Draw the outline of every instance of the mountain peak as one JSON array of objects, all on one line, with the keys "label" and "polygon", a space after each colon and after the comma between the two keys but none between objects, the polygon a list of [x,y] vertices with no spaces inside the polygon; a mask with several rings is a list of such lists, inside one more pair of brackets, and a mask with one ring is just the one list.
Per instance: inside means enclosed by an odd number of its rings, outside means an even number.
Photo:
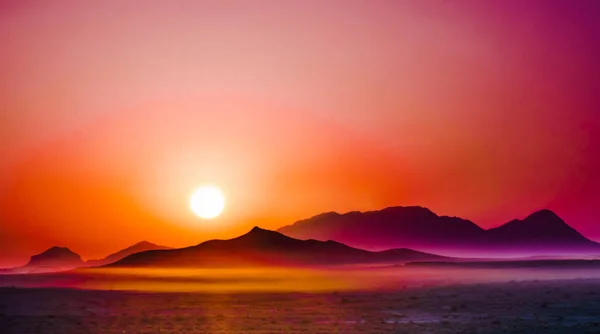
[{"label": "mountain peak", "polygon": [[39,254],[33,256],[49,255],[53,255],[70,254],[76,254],[68,248],[66,247],[56,246],[54,246]]},{"label": "mountain peak", "polygon": [[157,246],[157,245],[148,241],[144,240],[143,240],[129,247],[152,247]]},{"label": "mountain peak", "polygon": [[326,212],[315,215],[310,218],[311,219],[327,219],[336,217],[341,216],[341,214],[337,212],[333,211],[328,211],[330,212]]},{"label": "mountain peak", "polygon": [[525,220],[536,220],[548,222],[560,222],[564,224],[566,223],[557,215],[557,214],[552,211],[548,209],[544,209],[539,211],[535,212],[528,216]]},{"label": "mountain peak", "polygon": [[380,212],[394,214],[399,214],[410,215],[414,217],[432,218],[438,216],[434,212],[427,208],[419,206],[391,206],[393,207],[388,207],[378,211],[373,212]]},{"label": "mountain peak", "polygon": [[571,227],[561,218],[553,211],[546,209],[535,212],[523,219],[516,219],[511,221],[502,226],[518,226],[527,227],[531,229],[544,229],[547,231],[548,228],[557,229],[571,229]]},{"label": "mountain peak", "polygon": [[248,232],[251,233],[257,233],[265,231],[268,231],[264,229],[257,226],[255,226]]},{"label": "mountain peak", "polygon": [[265,236],[263,237],[270,236],[275,234],[279,234],[279,233],[269,230],[256,226],[254,226],[250,231],[239,237],[252,236]]},{"label": "mountain peak", "polygon": [[263,246],[287,244],[290,240],[294,240],[293,239],[278,232],[261,228],[255,225],[249,232],[238,237],[229,240],[239,242],[245,245],[251,244]]}]

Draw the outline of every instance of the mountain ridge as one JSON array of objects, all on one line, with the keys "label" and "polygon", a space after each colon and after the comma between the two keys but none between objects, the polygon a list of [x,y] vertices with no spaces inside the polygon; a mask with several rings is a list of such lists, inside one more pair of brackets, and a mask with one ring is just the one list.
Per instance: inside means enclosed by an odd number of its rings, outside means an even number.
[{"label": "mountain ridge", "polygon": [[277,230],[283,234],[302,239],[311,238],[319,240],[332,239],[356,247],[367,249],[408,248],[452,256],[472,256],[474,252],[482,256],[495,255],[542,255],[579,253],[600,252],[600,245],[586,238],[570,226],[551,210],[545,209],[537,211],[522,219],[515,219],[494,228],[484,229],[473,222],[459,217],[439,216],[427,208],[416,206],[397,206],[372,211],[360,212],[354,211],[346,213],[329,212],[294,222]]},{"label": "mountain ridge", "polygon": [[264,229],[255,226],[249,232],[234,238],[223,240],[208,240],[195,246],[179,249],[150,251],[133,254],[106,267],[235,267],[258,266],[300,266],[371,263],[384,262],[402,262],[436,258],[440,260],[451,260],[445,257],[406,249],[380,252],[373,252],[352,247],[336,241],[300,240],[282,234],[278,232]]}]

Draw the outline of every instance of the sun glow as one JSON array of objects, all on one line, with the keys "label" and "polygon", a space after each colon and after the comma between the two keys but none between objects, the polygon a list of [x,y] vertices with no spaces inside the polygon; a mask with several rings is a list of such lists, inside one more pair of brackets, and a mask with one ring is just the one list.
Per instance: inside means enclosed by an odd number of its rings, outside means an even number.
[{"label": "sun glow", "polygon": [[190,209],[199,217],[205,219],[211,219],[217,217],[223,210],[225,205],[225,201],[223,193],[219,188],[212,186],[202,186],[194,191],[190,199]]}]

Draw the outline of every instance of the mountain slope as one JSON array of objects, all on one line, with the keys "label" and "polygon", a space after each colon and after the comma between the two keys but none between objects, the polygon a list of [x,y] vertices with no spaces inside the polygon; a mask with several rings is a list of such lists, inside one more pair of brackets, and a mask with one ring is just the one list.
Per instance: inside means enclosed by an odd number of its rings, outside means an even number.
[{"label": "mountain slope", "polygon": [[353,212],[342,214],[332,212],[320,215],[280,228],[279,232],[299,239],[335,240],[356,247],[371,249],[379,249],[403,247],[454,256],[493,255],[532,255],[547,254],[600,253],[600,245],[584,237],[568,225],[554,213],[548,210],[539,211],[522,220],[514,220],[497,228],[485,230],[470,221],[459,218],[438,216],[426,208],[416,207],[391,207],[379,211],[363,212]]},{"label": "mountain slope", "polygon": [[171,249],[168,247],[157,245],[146,241],[142,241],[110,255],[102,259],[94,260],[89,260],[86,262],[86,266],[100,266],[116,262],[128,256],[133,254],[150,250],[162,250]]},{"label": "mountain slope", "polygon": [[372,252],[350,247],[334,241],[300,240],[292,238],[276,232],[255,227],[249,232],[239,237],[227,240],[210,240],[195,246],[181,249],[148,251],[131,255],[109,266],[110,267],[233,267],[256,266],[294,266],[359,263],[398,262],[432,259],[447,259],[440,256],[407,250],[401,250],[382,252]]}]

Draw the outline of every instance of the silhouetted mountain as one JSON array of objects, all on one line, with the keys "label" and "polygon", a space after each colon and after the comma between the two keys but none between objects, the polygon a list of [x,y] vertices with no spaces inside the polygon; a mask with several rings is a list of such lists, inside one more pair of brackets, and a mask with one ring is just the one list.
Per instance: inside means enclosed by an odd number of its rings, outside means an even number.
[{"label": "silhouetted mountain", "polygon": [[550,254],[600,253],[600,245],[587,239],[568,225],[554,213],[548,210],[537,212],[523,220],[514,220],[497,228],[485,230],[470,221],[454,217],[438,216],[428,209],[420,207],[392,207],[378,211],[362,212],[351,212],[344,214],[331,212],[315,216],[281,228],[278,231],[289,236],[301,239],[334,240],[356,247],[371,249],[382,249],[403,247],[453,256],[467,256],[512,255],[516,254],[525,255]]},{"label": "silhouetted mountain", "polygon": [[487,234],[494,244],[518,249],[529,248],[533,249],[550,250],[554,249],[563,252],[584,252],[590,250],[598,250],[598,244],[586,238],[567,224],[553,212],[549,210],[543,210],[534,213],[522,220],[513,220],[501,226],[487,230]]},{"label": "silhouetted mountain", "polygon": [[142,241],[110,255],[109,255],[103,259],[93,260],[89,260],[86,262],[86,266],[100,266],[116,262],[130,255],[141,252],[151,250],[162,250],[171,249],[171,248],[154,244],[146,241]]},{"label": "silhouetted mountain", "polygon": [[32,256],[30,260],[26,266],[43,267],[73,267],[84,264],[82,259],[81,259],[80,255],[73,252],[69,249],[65,247],[53,247],[39,254]]},{"label": "silhouetted mountain", "polygon": [[61,271],[70,270],[75,268],[82,267],[85,263],[81,258],[79,254],[73,252],[69,249],[65,247],[53,247],[39,254],[32,256],[30,260],[25,266],[4,270],[3,273],[37,273]]},{"label": "silhouetted mountain", "polygon": [[370,249],[384,249],[401,247],[414,249],[443,250],[448,248],[469,249],[480,242],[486,232],[471,221],[453,217],[441,217],[435,214],[428,209],[420,207],[391,207],[379,211],[359,212],[351,212],[344,214],[340,214],[332,212],[316,216],[309,219],[299,221],[291,225],[280,228],[278,231],[289,236],[302,239],[335,240],[356,247]]},{"label": "silhouetted mountain", "polygon": [[196,246],[180,249],[147,251],[131,255],[109,266],[122,267],[223,267],[258,266],[297,266],[335,264],[419,261],[427,259],[448,259],[440,256],[408,250],[393,250],[381,252],[374,252],[353,248],[334,241],[300,240],[292,238],[276,232],[255,227],[249,232],[239,237],[227,240],[212,240],[204,242]]}]

